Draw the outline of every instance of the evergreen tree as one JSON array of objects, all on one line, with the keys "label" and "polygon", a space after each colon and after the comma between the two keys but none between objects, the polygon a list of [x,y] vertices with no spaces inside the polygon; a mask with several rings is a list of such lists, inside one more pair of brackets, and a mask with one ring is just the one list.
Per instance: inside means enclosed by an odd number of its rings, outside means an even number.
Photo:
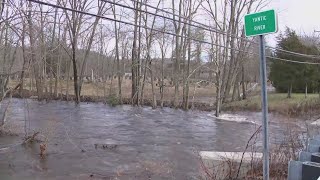
[{"label": "evergreen tree", "polygon": [[[273,61],[272,62],[270,68],[270,79],[278,92],[288,92],[288,97],[291,97],[291,92],[301,93],[306,91],[311,92],[315,92],[319,87],[319,78],[320,74],[318,65],[314,65],[295,63],[288,62],[277,60],[269,59]],[[287,28],[284,35],[280,34],[278,41],[277,48],[300,53],[305,54],[316,55],[320,54],[318,50],[315,46],[307,46],[302,43],[299,38],[295,31],[291,30]],[[315,59],[304,57],[283,52],[276,49],[275,56],[279,58],[297,61],[307,62],[311,62],[315,61]]]}]

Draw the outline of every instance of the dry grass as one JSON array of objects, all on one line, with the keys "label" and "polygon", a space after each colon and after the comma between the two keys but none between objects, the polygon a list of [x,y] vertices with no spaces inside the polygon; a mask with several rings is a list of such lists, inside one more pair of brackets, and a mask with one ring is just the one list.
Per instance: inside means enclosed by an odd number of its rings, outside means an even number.
[{"label": "dry grass", "polygon": [[[303,134],[299,131],[295,129],[289,129],[285,134],[281,144],[273,145],[271,148],[269,156],[270,170],[270,179],[275,180],[286,180],[288,173],[288,162],[291,160],[297,160],[299,152],[305,148],[305,143],[308,137],[303,137]],[[248,172],[242,177],[238,176],[239,174],[239,169],[243,168],[243,164],[236,163],[231,159],[227,159],[223,162],[224,166],[208,167],[201,159],[201,169],[203,173],[202,179],[207,180],[237,179],[254,180],[259,179],[263,179],[263,164],[262,159],[257,159],[252,156],[251,162],[245,168],[249,168]],[[248,141],[247,146],[244,152],[249,152],[253,153],[253,154],[257,152],[256,146],[258,137],[260,137],[260,131],[256,131]],[[226,174],[226,177],[219,177],[218,174]]]},{"label": "dry grass", "polygon": [[[105,97],[111,94],[118,94],[118,86],[117,79],[112,80],[114,81],[109,80],[105,83],[101,82],[84,82],[81,93],[81,95],[88,96],[92,96]],[[211,97],[211,98],[215,97],[215,88],[212,84],[205,87],[199,87],[196,85],[195,99]],[[131,98],[131,80],[123,79],[122,84],[122,98]],[[174,87],[169,85],[164,88],[164,101],[172,101],[174,97]],[[152,88],[150,83],[146,83],[144,87],[144,99],[152,99]],[[67,94],[67,81],[60,81],[58,87],[58,93]],[[25,80],[24,88],[28,90],[35,90],[35,84],[31,89],[30,78]],[[74,84],[72,80],[70,80],[68,89],[69,95],[74,95]],[[155,83],[155,91],[157,100],[160,100],[160,89],[156,81]],[[191,101],[193,94],[194,84],[190,84],[189,96]],[[10,81],[10,86],[15,86],[19,81]],[[179,92],[179,97],[182,102],[182,87],[180,87]],[[49,92],[49,82],[46,82],[47,88]]]},{"label": "dry grass", "polygon": [[22,131],[20,127],[20,126],[7,122],[8,123],[6,123],[2,126],[0,128],[0,136],[18,136],[18,134],[21,130]]},{"label": "dry grass", "polygon": [[[270,93],[268,96],[269,111],[279,113],[284,115],[293,116],[308,115],[312,116],[320,112],[320,99],[318,94],[308,94],[306,99],[303,94],[292,94],[292,98],[287,98],[287,94],[275,93]],[[193,108],[196,105],[196,109],[205,110],[214,110],[215,94],[215,86],[211,84],[207,86],[200,87],[196,84],[190,83],[189,97],[190,97],[189,101]],[[82,89],[81,95],[89,98],[98,99],[106,99],[111,95],[117,95],[118,91],[117,78],[106,82],[84,82]],[[223,105],[222,110],[227,111],[261,111],[261,100],[260,95],[255,95],[247,98],[246,100],[230,102]],[[126,99],[129,104],[131,97],[131,80],[127,79],[123,79],[122,86],[122,98]],[[163,101],[167,103],[165,106],[171,106],[174,98],[174,87],[168,84],[164,89],[164,97]],[[143,104],[147,105],[151,105],[152,97],[152,90],[150,82],[147,82],[144,87],[144,91]],[[67,95],[67,81],[61,81],[58,86],[58,94]],[[160,89],[156,81],[155,86],[156,100],[160,103]],[[72,96],[74,95],[73,82],[71,79],[69,82],[68,94]],[[24,87],[26,89],[35,91],[35,87],[31,88],[29,79],[26,79]],[[179,101],[182,102],[183,93],[181,85],[180,83],[179,92]],[[19,83],[15,81],[11,81],[10,86],[14,86]],[[49,82],[46,82],[47,91],[49,91]],[[83,101],[90,101],[86,97]],[[195,96],[193,101],[193,95]]]}]

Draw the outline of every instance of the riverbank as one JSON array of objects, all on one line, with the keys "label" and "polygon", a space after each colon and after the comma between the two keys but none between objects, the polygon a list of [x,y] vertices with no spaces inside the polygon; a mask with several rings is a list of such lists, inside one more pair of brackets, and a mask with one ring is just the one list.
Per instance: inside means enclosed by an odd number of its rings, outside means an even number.
[{"label": "riverbank", "polygon": [[[287,98],[287,94],[277,93],[270,93],[268,96],[268,106],[269,112],[278,113],[287,116],[292,117],[307,116],[312,117],[319,114],[320,110],[320,98],[318,94],[310,94],[305,98],[304,94],[292,94],[292,98]],[[261,111],[261,99],[259,95],[249,97],[245,100],[230,102],[223,104],[222,111],[228,111],[235,112],[242,111],[257,112]],[[97,96],[81,95],[81,102],[93,102],[91,103],[100,102],[112,105],[118,105],[116,97],[111,97],[111,102],[109,97]],[[195,110],[206,111],[214,111],[215,107],[212,103],[198,102],[190,102],[189,109]],[[59,94],[58,97],[53,96],[48,93],[44,93],[43,96],[45,100],[53,100],[72,101],[75,99],[75,95],[71,95]],[[37,96],[37,93],[34,91],[24,90],[21,95],[17,92],[13,93],[13,97],[18,98],[33,98]],[[164,100],[163,103],[163,107],[174,108],[173,101]],[[144,106],[152,106],[152,99],[144,99],[141,105]],[[122,98],[122,103],[126,105],[131,105],[131,98]],[[159,108],[161,103],[161,102],[158,99],[157,104]],[[179,108],[182,108],[182,103],[180,103]]]},{"label": "riverbank", "polygon": [[[96,96],[82,95],[81,94],[80,100],[81,98],[81,102],[88,102],[95,103],[99,102],[112,105],[119,105],[119,103],[117,102],[110,102],[113,101],[117,101],[117,99],[113,99],[113,98],[117,98],[112,96],[113,100],[109,101],[110,97]],[[72,101],[76,100],[75,99],[75,95],[72,95],[58,94],[58,97],[53,96],[48,93],[43,93],[43,97],[42,100],[50,101],[51,100]],[[215,108],[212,104],[208,103],[198,102],[190,102],[189,109],[191,109],[203,111],[211,111],[215,110]],[[12,97],[17,98],[37,98],[38,100],[37,93],[36,91],[23,90],[22,94],[15,92],[12,95]],[[174,107],[173,101],[170,101],[167,100],[163,101],[163,107],[175,108]],[[152,100],[150,99],[144,99],[141,104],[143,106],[152,106]],[[127,105],[133,104],[130,98],[122,98],[122,104]],[[160,107],[161,102],[158,99],[157,102],[158,107]],[[182,109],[182,103],[180,103],[178,107]]]},{"label": "riverbank", "polygon": [[[319,94],[309,94],[306,99],[304,94],[292,94],[292,98],[287,98],[287,94],[283,93],[269,93],[268,96],[268,108],[269,112],[273,112],[292,117],[301,116],[311,116],[318,115],[320,111],[320,99]],[[260,94],[256,96],[248,97],[246,100],[231,102],[223,105],[223,110],[230,111],[261,111],[261,99]]]}]

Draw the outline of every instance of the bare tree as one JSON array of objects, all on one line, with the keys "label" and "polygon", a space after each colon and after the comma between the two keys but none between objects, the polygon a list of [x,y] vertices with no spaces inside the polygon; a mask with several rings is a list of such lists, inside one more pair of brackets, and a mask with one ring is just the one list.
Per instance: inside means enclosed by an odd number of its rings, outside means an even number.
[{"label": "bare tree", "polygon": [[141,9],[141,5],[139,4],[140,0],[136,1],[134,1],[134,9],[135,7],[134,16],[134,33],[133,37],[132,54],[132,94],[131,92],[132,104],[134,105],[138,105],[139,103],[139,95],[140,77],[140,73],[139,69],[140,63],[138,59],[139,54],[138,51],[137,43],[138,39],[138,26],[139,12]]},{"label": "bare tree", "polygon": [[[146,77],[146,76],[147,69],[150,75],[151,82],[152,96],[152,107],[155,108],[156,108],[157,104],[155,89],[154,84],[155,86],[154,80],[154,76],[152,68],[152,62],[151,53],[152,43],[154,40],[155,33],[154,32],[154,28],[156,20],[156,16],[153,17],[151,27],[149,31],[148,30],[146,27],[147,27],[148,20],[148,16],[147,14],[143,17],[144,19],[145,27],[146,45],[146,58],[144,68],[144,72],[142,85],[141,92],[141,98],[143,98],[143,94]],[[158,8],[160,4],[161,0],[159,0],[157,4],[157,9],[155,13],[156,15],[158,12]],[[144,8],[146,8],[145,11],[147,11],[147,7]]]},{"label": "bare tree", "polygon": [[[121,85],[122,81],[122,77],[123,77],[121,72],[120,65],[119,42],[119,33],[120,25],[118,29],[118,26],[116,20],[114,23],[115,42],[115,53],[117,64],[117,70],[118,86],[118,91],[119,103],[122,104],[122,89]],[[114,19],[117,19],[116,14],[116,10],[115,6],[112,6],[112,8]]]},{"label": "bare tree", "polygon": [[[78,40],[81,27],[81,26],[83,22],[84,14],[78,12],[72,11],[70,16],[70,14],[66,11],[68,10],[64,10],[66,16],[69,33],[70,40],[72,52],[71,58],[73,70],[74,86],[74,90],[76,98],[75,101],[76,103],[80,103],[80,94],[78,76],[77,60],[76,53],[78,44]],[[70,0],[69,3],[70,7],[73,9],[81,11],[86,11],[87,3],[88,5],[88,0],[79,1],[75,0]],[[67,6],[67,2],[61,2],[61,0],[60,0],[60,4]]]},{"label": "bare tree", "polygon": [[182,44],[180,41],[184,40],[181,37],[182,27],[183,25],[181,15],[182,17],[183,0],[179,0],[178,3],[178,19],[176,19],[176,1],[174,0],[172,0],[172,8],[174,23],[173,21],[176,36],[175,37],[175,54],[174,73],[174,84],[175,88],[174,95],[174,107],[176,107],[177,109],[179,102],[179,83],[180,65],[181,52]]},{"label": "bare tree", "polygon": [[102,1],[98,1],[98,11],[97,15],[93,24],[93,28],[92,26],[91,31],[86,48],[84,57],[82,63],[83,61],[81,68],[80,75],[80,79],[78,91],[79,97],[80,95],[83,82],[83,78],[85,69],[87,62],[89,54],[91,50],[92,45],[94,38],[97,26],[101,16],[103,16],[108,9],[106,7],[106,3]]},{"label": "bare tree", "polygon": [[[165,60],[168,49],[170,44],[169,37],[169,36],[163,33],[161,33],[160,36],[155,36],[158,37],[157,39],[160,49],[161,53],[161,81],[159,85],[160,95],[160,106],[163,107],[164,105],[164,90],[166,85],[164,81],[165,79],[165,75],[164,68],[165,70],[164,64],[165,66]],[[167,28],[167,24],[165,18],[164,20],[163,27],[161,28],[164,32]]]},{"label": "bare tree", "polygon": [[[214,71],[216,76],[215,80],[216,90],[216,116],[220,116],[219,115],[221,104],[227,101],[232,86],[234,90],[237,89],[237,81],[237,77],[246,57],[243,52],[247,50],[250,45],[250,43],[244,39],[244,30],[240,24],[241,17],[245,14],[250,12],[255,11],[266,2],[261,0],[239,1],[224,1],[224,5],[222,7],[222,14],[219,14],[218,6],[219,6],[216,0],[212,1],[206,0],[206,3],[202,6],[204,9],[213,20],[214,28],[226,33],[210,32],[211,40],[213,42],[215,42],[216,46],[211,45],[211,57],[216,67]],[[236,47],[241,50],[237,52],[235,51]],[[235,38],[239,36],[240,34],[240,38]],[[253,11],[253,6],[255,8]]]}]

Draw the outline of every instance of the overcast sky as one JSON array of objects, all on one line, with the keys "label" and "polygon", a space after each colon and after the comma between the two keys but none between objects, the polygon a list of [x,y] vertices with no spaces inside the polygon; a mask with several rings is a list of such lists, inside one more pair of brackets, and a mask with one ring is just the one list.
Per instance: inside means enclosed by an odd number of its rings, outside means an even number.
[{"label": "overcast sky", "polygon": [[[297,31],[297,33],[306,34],[313,34],[315,29],[320,31],[320,0],[271,0],[271,3],[264,9],[266,10],[271,9],[275,9],[278,15],[278,21],[279,29],[277,34],[271,35],[267,37],[269,45],[274,46],[276,45],[275,38],[279,32],[284,30],[286,26],[287,26]],[[320,33],[319,34],[320,37]]]}]

